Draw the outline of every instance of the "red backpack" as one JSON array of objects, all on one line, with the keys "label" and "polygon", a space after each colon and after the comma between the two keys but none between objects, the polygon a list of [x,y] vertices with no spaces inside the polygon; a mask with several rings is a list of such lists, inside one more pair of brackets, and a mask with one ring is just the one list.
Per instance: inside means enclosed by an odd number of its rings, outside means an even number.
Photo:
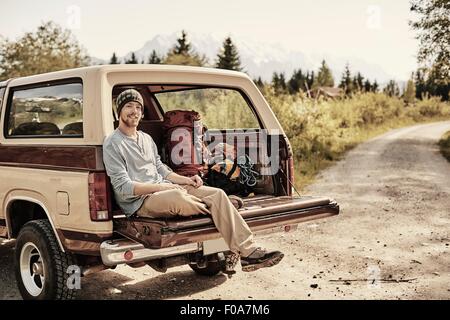
[{"label": "red backpack", "polygon": [[203,127],[200,114],[194,111],[175,110],[165,112],[163,126],[165,133],[165,149],[167,153],[169,165],[176,173],[185,176],[191,176],[197,174],[202,176],[204,171],[203,151],[205,150],[203,140]]}]

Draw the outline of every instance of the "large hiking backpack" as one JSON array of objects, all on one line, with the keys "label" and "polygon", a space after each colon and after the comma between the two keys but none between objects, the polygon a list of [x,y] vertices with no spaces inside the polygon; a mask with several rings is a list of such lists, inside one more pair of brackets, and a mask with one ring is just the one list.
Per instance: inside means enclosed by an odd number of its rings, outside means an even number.
[{"label": "large hiking backpack", "polygon": [[194,111],[175,110],[165,112],[163,126],[165,133],[165,150],[167,153],[168,162],[173,171],[184,176],[192,176],[196,174],[203,175],[203,169],[204,165],[203,156],[204,149],[203,136],[203,127],[200,114]]},{"label": "large hiking backpack", "polygon": [[220,142],[216,147],[214,152],[215,156],[211,158],[208,166],[208,170],[203,179],[206,185],[219,188],[225,191],[226,194],[231,195],[247,196],[254,191],[252,190],[256,184],[259,173],[254,170],[254,164],[248,155],[243,155],[238,157],[234,151],[234,147]]}]

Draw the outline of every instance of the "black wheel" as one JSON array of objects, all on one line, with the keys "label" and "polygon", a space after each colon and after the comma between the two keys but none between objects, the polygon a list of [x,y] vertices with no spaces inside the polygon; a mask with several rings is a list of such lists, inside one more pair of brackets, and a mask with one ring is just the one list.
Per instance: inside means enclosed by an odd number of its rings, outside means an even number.
[{"label": "black wheel", "polygon": [[74,298],[77,290],[68,288],[67,282],[69,275],[67,272],[69,266],[76,264],[73,256],[62,252],[48,220],[36,220],[27,223],[21,230],[17,239],[15,253],[15,271],[17,284],[22,297],[27,300],[49,300],[58,299],[65,300]]},{"label": "black wheel", "polygon": [[189,265],[192,269],[194,271],[198,274],[204,276],[214,276],[225,270],[225,265],[224,261],[220,258],[218,254],[212,254],[214,255],[207,256],[205,260],[200,262],[199,264],[189,264]]}]

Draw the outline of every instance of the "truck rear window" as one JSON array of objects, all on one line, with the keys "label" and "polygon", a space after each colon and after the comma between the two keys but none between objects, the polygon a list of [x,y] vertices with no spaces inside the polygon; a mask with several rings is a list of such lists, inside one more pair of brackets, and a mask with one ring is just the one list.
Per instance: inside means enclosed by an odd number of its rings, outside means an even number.
[{"label": "truck rear window", "polygon": [[183,90],[177,89],[170,91],[170,87],[164,86],[167,91],[155,93],[156,98],[164,112],[175,110],[193,110],[198,112],[202,117],[202,122],[210,129],[238,129],[260,128],[259,122],[246,100],[239,91],[231,89],[221,88],[203,88],[187,89]]},{"label": "truck rear window", "polygon": [[83,135],[82,97],[82,83],[67,83],[61,84],[49,85],[38,87],[19,89],[12,89],[12,96],[10,104],[7,131],[7,136],[14,137],[26,136],[28,137],[32,136],[41,137],[45,136],[54,137],[79,137]]}]

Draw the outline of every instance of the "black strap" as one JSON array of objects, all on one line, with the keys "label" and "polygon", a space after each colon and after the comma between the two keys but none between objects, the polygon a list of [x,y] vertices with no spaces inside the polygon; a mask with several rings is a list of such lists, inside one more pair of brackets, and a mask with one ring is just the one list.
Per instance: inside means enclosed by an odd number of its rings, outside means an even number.
[{"label": "black strap", "polygon": [[237,166],[237,161],[235,158],[235,162],[234,160],[233,166],[229,173],[228,172],[227,177],[229,180],[235,171],[238,165]]}]

